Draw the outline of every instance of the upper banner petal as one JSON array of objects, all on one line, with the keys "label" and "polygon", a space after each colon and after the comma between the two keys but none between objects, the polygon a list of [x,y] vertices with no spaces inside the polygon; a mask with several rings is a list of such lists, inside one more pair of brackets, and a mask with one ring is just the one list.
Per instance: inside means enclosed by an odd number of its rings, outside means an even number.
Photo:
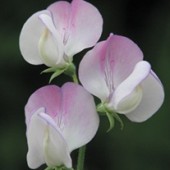
[{"label": "upper banner petal", "polygon": [[82,60],[81,60],[79,68],[79,78],[85,89],[89,91],[92,94],[98,97],[102,100],[104,101],[109,95],[109,89],[106,83],[104,71],[101,68],[101,61],[103,56],[105,56],[107,46],[107,42],[105,41],[97,43],[97,44],[93,49],[86,53]]},{"label": "upper banner petal", "polygon": [[82,0],[73,0],[71,4],[71,15],[69,20],[68,31],[66,39],[67,39],[65,53],[66,51],[67,56],[72,56],[77,53],[81,51],[86,48],[94,46],[99,39],[101,35],[102,31],[103,20],[101,15],[96,7],[95,7],[89,3]]},{"label": "upper banner petal", "polygon": [[55,25],[56,30],[61,34],[61,37],[63,37],[63,40],[62,40],[64,43],[64,39],[65,32],[68,28],[68,25],[70,16],[71,8],[71,4],[69,2],[65,1],[59,1],[57,2],[56,2],[50,5],[50,6],[46,9],[50,11],[53,19],[53,21]]},{"label": "upper banner petal", "polygon": [[60,111],[61,103],[61,93],[60,88],[54,85],[47,85],[49,86],[45,86],[37,90],[32,94],[28,100],[27,105],[26,103],[25,109],[26,121],[27,125],[29,124],[31,117],[37,110],[43,107],[44,108],[46,113],[47,113],[52,117],[54,118]]},{"label": "upper banner petal", "polygon": [[62,92],[63,96],[62,100],[63,104],[63,113],[62,122],[64,123],[64,127],[62,133],[69,146],[69,150],[71,151],[84,145],[88,143],[94,136],[95,135],[99,125],[99,118],[97,112],[96,114],[96,109],[93,97],[81,86],[73,83],[66,83],[62,88]]},{"label": "upper banner petal", "polygon": [[125,79],[128,77],[133,70],[136,64],[143,59],[143,54],[139,47],[131,40],[129,38],[122,36],[110,34],[109,38],[107,40],[107,51],[105,55],[105,56],[102,57],[101,65],[104,71],[110,70],[109,71],[112,73],[108,73],[112,75],[112,79],[108,81],[113,81],[114,87],[115,88]]}]

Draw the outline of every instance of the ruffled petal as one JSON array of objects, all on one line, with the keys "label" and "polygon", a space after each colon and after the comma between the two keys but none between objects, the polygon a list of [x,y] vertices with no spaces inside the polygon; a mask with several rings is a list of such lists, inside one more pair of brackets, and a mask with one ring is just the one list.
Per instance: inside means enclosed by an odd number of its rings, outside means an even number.
[{"label": "ruffled petal", "polygon": [[62,121],[64,125],[64,127],[62,131],[62,133],[69,146],[69,150],[71,151],[84,145],[88,143],[94,136],[95,135],[99,125],[99,118],[97,112],[96,114],[96,109],[93,97],[81,86],[73,83],[66,83],[62,88],[62,92],[63,96],[62,100],[63,104],[63,108]]},{"label": "ruffled petal", "polygon": [[142,88],[140,87],[140,83],[149,75],[151,68],[149,63],[145,61],[139,61],[141,62],[137,63],[133,71],[129,76],[127,79],[126,79],[116,88],[108,105],[119,113],[123,113],[124,114],[128,113],[136,108],[139,104],[142,98]]},{"label": "ruffled petal", "polygon": [[126,115],[131,121],[138,122],[142,122],[146,120],[152,116],[160,107],[162,104],[164,100],[164,90],[162,85],[159,79],[152,70],[149,75],[140,85],[143,91],[143,96],[140,104],[134,111],[127,114]]},{"label": "ruffled petal", "polygon": [[57,128],[55,123],[53,119],[51,117],[44,113],[37,113],[32,116],[30,124],[27,135],[28,145],[29,151],[28,149],[27,159],[29,167],[34,169],[45,163],[49,166],[52,167],[63,165],[64,165],[69,168],[72,168],[72,164],[68,149],[68,147],[64,139]]},{"label": "ruffled petal", "polygon": [[32,15],[25,23],[21,31],[20,37],[19,40],[19,44],[21,52],[24,58],[28,63],[36,65],[43,64],[42,58],[41,57],[39,53],[38,45],[39,43],[40,37],[42,33],[45,29],[44,25],[42,23],[39,18],[39,15],[42,14],[48,14],[50,13],[46,10],[42,10],[44,11],[40,11]]},{"label": "ruffled petal", "polygon": [[103,20],[101,15],[97,9],[97,8],[92,5],[89,3],[82,0],[73,0],[71,4],[71,15],[69,20],[68,31],[66,34],[66,47],[65,51],[67,56],[71,57],[75,54],[81,51],[86,48],[94,46],[99,39],[101,35],[102,31]]},{"label": "ruffled petal", "polygon": [[86,54],[83,58],[80,63],[79,70],[79,78],[84,88],[92,94],[98,97],[103,101],[105,101],[109,95],[109,89],[106,83],[104,71],[102,70],[101,65],[102,57],[105,56],[107,46],[107,42],[105,41],[101,42],[99,42],[93,49],[86,53]]},{"label": "ruffled petal", "polygon": [[37,90],[32,94],[28,100],[28,101],[25,107],[26,122],[27,126],[28,126],[32,116],[38,109],[43,108],[44,108],[45,112],[49,114],[50,116],[54,118],[56,115],[60,113],[61,101],[61,92],[60,88],[54,85],[47,85],[49,86],[45,86]]}]

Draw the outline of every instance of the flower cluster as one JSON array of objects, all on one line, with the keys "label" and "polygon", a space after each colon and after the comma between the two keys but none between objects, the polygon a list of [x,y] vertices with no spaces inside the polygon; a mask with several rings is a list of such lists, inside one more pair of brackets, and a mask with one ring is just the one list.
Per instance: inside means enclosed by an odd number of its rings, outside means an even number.
[{"label": "flower cluster", "polygon": [[[114,119],[117,119],[123,126],[123,124],[118,114],[122,114],[132,121],[137,122],[145,121],[149,118],[159,109],[163,102],[164,98],[164,91],[161,82],[152,69],[148,62],[143,60],[143,54],[139,47],[131,40],[126,37],[112,34],[104,41],[98,42],[102,32],[103,22],[102,16],[96,8],[91,4],[83,0],[73,0],[71,3],[64,1],[55,2],[46,9],[35,13],[27,20],[22,29],[20,36],[20,50],[25,60],[29,63],[35,65],[45,64],[48,68],[43,72],[52,72],[51,80],[61,74],[64,73],[72,77],[74,82],[67,82],[61,87],[54,85],[48,85],[37,90],[31,95],[25,107],[26,124],[27,128],[26,134],[28,145],[27,161],[30,168],[34,169],[46,163],[49,168],[56,168],[60,169],[62,165],[67,169],[73,168],[70,154],[72,151],[85,145],[94,137],[98,129],[99,123],[99,117],[97,112],[101,112],[107,116],[110,123],[110,131],[113,127]],[[73,63],[73,56],[83,50],[90,47],[94,47],[85,54],[79,65],[78,76],[82,85],[78,85],[78,79],[76,73],[76,67]],[[102,102],[96,106],[92,95],[98,97]]]}]

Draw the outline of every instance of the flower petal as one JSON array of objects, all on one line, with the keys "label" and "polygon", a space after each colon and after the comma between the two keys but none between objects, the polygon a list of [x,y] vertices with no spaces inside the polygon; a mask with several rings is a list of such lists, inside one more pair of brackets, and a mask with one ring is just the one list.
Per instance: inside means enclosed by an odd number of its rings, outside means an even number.
[{"label": "flower petal", "polygon": [[149,75],[151,68],[150,64],[148,62],[144,61],[139,61],[141,62],[137,63],[133,71],[128,78],[123,81],[115,90],[109,103],[109,107],[113,108],[114,109],[119,113],[121,113],[125,114],[133,110],[137,107],[141,100],[142,96],[142,92],[140,86],[139,86],[142,81]]},{"label": "flower petal", "polygon": [[[101,68],[107,73],[105,74],[110,74],[110,76],[112,79],[110,78],[115,89],[123,80],[124,80],[130,75],[134,68],[137,63],[143,59],[143,54],[139,47],[131,40],[129,38],[122,36],[110,34],[109,38],[107,40],[107,50],[105,56],[103,56],[101,62]],[[109,77],[109,75],[107,75],[108,77]]]},{"label": "flower petal", "polygon": [[46,9],[50,11],[52,15],[53,21],[55,25],[56,30],[60,33],[61,37],[63,37],[62,43],[63,42],[64,42],[65,31],[68,29],[68,25],[70,16],[71,8],[71,4],[66,1],[58,1],[54,3],[50,5],[50,6]]},{"label": "flower petal", "polygon": [[28,126],[32,116],[37,110],[43,107],[44,108],[46,113],[47,113],[52,117],[54,118],[60,111],[61,103],[61,92],[60,88],[54,85],[47,85],[49,86],[45,86],[37,90],[32,94],[28,100],[28,101],[25,107],[26,122],[27,126]]},{"label": "flower petal", "polygon": [[56,29],[52,19],[52,16],[50,16],[46,14],[42,14],[38,16],[46,28],[42,34],[40,38],[39,45],[39,50],[42,58],[44,62],[47,66],[54,66],[54,67],[58,64],[63,65],[65,64],[63,56],[64,56],[64,48],[61,35],[59,33]]},{"label": "flower petal", "polygon": [[106,41],[104,41],[97,43],[97,44],[93,49],[86,53],[82,60],[81,60],[79,68],[79,78],[85,89],[91,93],[92,94],[98,97],[102,100],[104,101],[109,95],[109,90],[105,80],[105,76],[103,71],[100,66],[100,62],[102,57],[105,55],[106,51],[106,45],[107,45]]},{"label": "flower petal", "polygon": [[71,168],[72,166],[72,161],[70,157],[70,154],[68,146],[65,140],[60,132],[60,130],[57,126],[54,120],[48,115],[44,113],[40,113],[39,116],[48,126],[45,133],[44,146],[44,152],[45,162],[46,162],[48,166],[53,167],[64,165],[68,168]]},{"label": "flower petal", "polygon": [[27,126],[27,141],[28,145],[27,162],[29,167],[33,169],[35,169],[39,167],[40,166],[45,163],[45,161],[43,151],[43,141],[45,129],[45,126],[42,121],[40,121],[38,116],[36,115],[42,110],[38,110],[34,115],[31,120],[29,128]]},{"label": "flower petal", "polygon": [[160,81],[153,71],[151,71],[148,77],[141,83],[141,87],[143,90],[143,95],[142,100],[139,106],[133,111],[125,115],[132,121],[137,122],[142,122],[146,120],[152,116],[160,107],[162,104],[164,100],[164,90],[162,85]]},{"label": "flower petal", "polygon": [[49,11],[45,10],[41,11],[40,11],[32,15],[25,23],[21,31],[20,37],[19,40],[19,44],[21,52],[24,58],[28,63],[36,65],[43,64],[42,58],[41,57],[39,53],[38,46],[39,40],[41,35],[45,28],[41,21],[40,21],[38,16],[41,14],[49,14]]},{"label": "flower petal", "polygon": [[44,112],[55,120],[56,126],[61,133],[63,137],[67,143],[69,150],[69,152],[84,145],[90,141],[95,135],[98,128],[99,122],[99,118],[96,109],[93,97],[81,86],[77,84],[73,83],[67,83],[60,89],[59,87],[52,85],[46,86],[39,89],[31,95],[25,108],[27,128],[29,129],[29,127],[35,112],[38,110],[40,110]]},{"label": "flower petal", "polygon": [[113,93],[115,89],[123,80],[127,78],[132,71],[137,62],[141,61],[143,57],[143,55],[139,47],[129,39],[125,37],[111,34],[110,35],[107,40],[99,43],[90,51],[85,55],[80,64],[79,70],[79,74],[80,80],[83,85],[89,92],[98,97],[103,101],[107,99],[109,96],[109,94]]},{"label": "flower petal", "polygon": [[28,149],[27,159],[29,167],[34,169],[38,167],[44,163],[48,163],[46,164],[51,167],[63,165],[63,163],[66,167],[71,168],[72,166],[71,159],[69,154],[68,147],[64,139],[58,130],[53,119],[51,117],[44,113],[37,113],[32,116],[29,128],[28,129],[27,137],[28,141],[28,145],[29,151]]},{"label": "flower petal", "polygon": [[62,88],[63,100],[62,98],[63,106],[63,115],[62,120],[63,118],[64,127],[62,133],[69,146],[69,150],[71,151],[84,145],[88,143],[94,136],[95,135],[99,125],[99,118],[97,112],[96,114],[96,109],[93,97],[81,86],[73,83],[66,83]]},{"label": "flower petal", "polygon": [[71,56],[71,57],[75,54],[81,51],[86,48],[94,46],[99,39],[101,35],[102,31],[103,20],[101,15],[97,9],[97,8],[92,5],[89,3],[82,0],[73,0],[71,4],[71,14],[68,27],[68,31],[69,31],[66,36],[67,41],[66,46],[66,51],[65,51],[67,56]]}]

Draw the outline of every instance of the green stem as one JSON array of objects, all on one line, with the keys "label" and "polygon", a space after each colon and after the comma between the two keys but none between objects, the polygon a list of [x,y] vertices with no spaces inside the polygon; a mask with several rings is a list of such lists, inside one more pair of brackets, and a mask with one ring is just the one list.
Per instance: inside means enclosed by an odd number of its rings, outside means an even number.
[{"label": "green stem", "polygon": [[79,83],[78,78],[76,74],[77,73],[73,74],[72,78],[74,83],[80,84]]},{"label": "green stem", "polygon": [[77,166],[77,170],[84,170],[84,166],[85,154],[86,146],[85,145],[83,146],[79,149],[78,157]]}]

